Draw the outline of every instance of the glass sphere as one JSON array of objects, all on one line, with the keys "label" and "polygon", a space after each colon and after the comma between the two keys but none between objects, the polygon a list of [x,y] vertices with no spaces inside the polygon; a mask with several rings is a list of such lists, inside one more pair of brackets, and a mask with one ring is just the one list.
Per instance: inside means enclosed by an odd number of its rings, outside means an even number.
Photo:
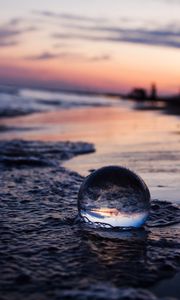
[{"label": "glass sphere", "polygon": [[150,193],[145,183],[138,175],[126,168],[117,166],[106,166],[108,167],[103,167],[93,172],[85,178],[80,188],[78,196],[78,208],[80,217],[86,222],[102,227],[119,227],[126,228],[133,227],[137,228],[142,226],[148,217],[150,205]]}]

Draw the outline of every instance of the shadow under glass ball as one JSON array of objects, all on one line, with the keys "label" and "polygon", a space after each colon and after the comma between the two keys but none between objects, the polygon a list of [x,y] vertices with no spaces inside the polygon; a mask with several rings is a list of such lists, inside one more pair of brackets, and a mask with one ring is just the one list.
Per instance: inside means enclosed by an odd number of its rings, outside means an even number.
[{"label": "shadow under glass ball", "polygon": [[138,175],[126,168],[117,166],[109,166],[98,169],[85,178],[80,188],[78,196],[78,208],[80,217],[85,222],[104,227],[118,227],[127,228],[132,227],[137,228],[142,226],[147,219],[150,207],[150,193],[145,183]]}]

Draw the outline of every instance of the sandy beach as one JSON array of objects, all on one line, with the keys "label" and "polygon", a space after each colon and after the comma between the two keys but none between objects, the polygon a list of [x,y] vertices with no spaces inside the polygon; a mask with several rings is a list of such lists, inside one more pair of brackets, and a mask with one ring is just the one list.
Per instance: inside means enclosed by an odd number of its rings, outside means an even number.
[{"label": "sandy beach", "polygon": [[180,27],[180,1],[106,0],[49,0],[41,1],[7,0],[1,1],[0,18],[0,300],[180,300]]},{"label": "sandy beach", "polygon": [[[169,299],[173,297],[179,300],[179,260],[180,256],[179,247],[180,238],[179,223],[180,219],[179,200],[179,172],[180,168],[179,117],[167,115],[160,111],[141,111],[133,109],[133,103],[118,102],[99,106],[99,98],[95,107],[87,106],[63,108],[57,108],[57,102],[53,109],[34,113],[30,112],[25,116],[18,116],[0,118],[1,131],[0,135],[1,203],[1,269],[0,290],[2,299],[60,299],[108,299],[111,293],[113,299]],[[99,230],[92,230],[77,220],[77,194],[84,175],[89,174],[90,170],[109,164],[126,166],[139,173],[148,185],[152,196],[151,211],[149,219],[144,229],[125,233]]]}]

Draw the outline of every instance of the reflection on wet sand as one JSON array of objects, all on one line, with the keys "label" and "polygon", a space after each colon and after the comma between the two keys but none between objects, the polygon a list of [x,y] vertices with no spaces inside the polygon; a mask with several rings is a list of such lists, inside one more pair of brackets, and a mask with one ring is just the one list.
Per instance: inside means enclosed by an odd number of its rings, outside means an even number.
[{"label": "reflection on wet sand", "polygon": [[19,139],[47,141],[59,141],[63,140],[92,142],[95,146],[96,152],[87,156],[79,156],[65,163],[65,167],[73,170],[83,175],[88,175],[88,169],[96,169],[106,165],[123,165],[134,170],[143,177],[150,189],[153,198],[163,199],[179,202],[179,179],[180,150],[179,135],[180,121],[178,117],[164,115],[158,112],[146,111],[134,111],[129,107],[101,107],[99,108],[81,108],[33,114],[25,117],[9,118],[0,120],[0,125],[21,128],[27,127],[33,129],[28,131],[16,130],[5,132],[1,132],[0,139]]},{"label": "reflection on wet sand", "polygon": [[[124,239],[119,238],[112,240],[108,238],[101,237],[95,233],[94,235],[90,233],[88,235],[88,239],[86,238],[84,244],[86,244],[87,250],[89,254],[89,258],[87,264],[91,265],[90,264],[90,260],[94,261],[95,268],[89,268],[88,276],[88,280],[91,282],[95,278],[101,281],[108,282],[108,284],[113,284],[116,286],[122,286],[128,283],[132,286],[136,286],[140,283],[143,287],[146,284],[143,278],[145,273],[148,273],[146,269],[147,253],[146,240],[147,242],[147,236],[144,235],[141,239],[131,237],[130,239]],[[147,281],[149,279],[147,275],[146,277]],[[87,232],[85,232],[86,237],[87,237]]]}]

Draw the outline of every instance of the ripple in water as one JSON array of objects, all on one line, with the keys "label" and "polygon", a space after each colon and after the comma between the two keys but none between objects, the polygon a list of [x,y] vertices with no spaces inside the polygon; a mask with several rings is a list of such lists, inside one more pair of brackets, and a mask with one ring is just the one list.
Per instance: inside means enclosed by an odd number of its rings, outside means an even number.
[{"label": "ripple in water", "polygon": [[129,228],[131,227],[138,228],[142,226],[148,218],[150,206],[150,193],[144,181],[137,175],[133,172],[123,167],[113,166],[109,166],[98,169],[86,177],[80,188],[78,198],[78,204],[79,214],[82,220],[88,223],[102,227],[114,227]]}]

